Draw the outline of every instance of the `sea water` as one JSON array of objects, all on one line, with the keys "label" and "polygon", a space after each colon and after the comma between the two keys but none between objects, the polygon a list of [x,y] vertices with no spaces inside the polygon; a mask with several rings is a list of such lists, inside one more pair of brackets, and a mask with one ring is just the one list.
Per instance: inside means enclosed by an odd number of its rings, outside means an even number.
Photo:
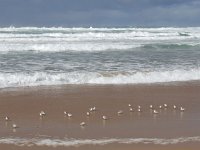
[{"label": "sea water", "polygon": [[20,28],[11,27],[7,28],[0,28],[0,88],[28,86],[53,85],[72,84],[127,84],[150,83],[161,83],[179,81],[185,81],[200,80],[200,27],[176,28],[60,28],[50,28],[22,27]]}]

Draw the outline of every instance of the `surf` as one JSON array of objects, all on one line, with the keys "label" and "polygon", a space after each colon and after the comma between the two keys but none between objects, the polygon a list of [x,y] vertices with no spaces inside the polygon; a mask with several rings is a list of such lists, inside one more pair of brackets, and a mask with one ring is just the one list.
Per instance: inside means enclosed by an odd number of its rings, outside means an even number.
[{"label": "surf", "polygon": [[82,139],[66,138],[62,139],[48,138],[20,138],[16,137],[4,138],[5,137],[0,138],[0,144],[9,144],[19,146],[23,146],[21,147],[28,146],[28,147],[35,146],[39,146],[58,147],[62,146],[67,147],[73,147],[89,145],[99,145],[101,146],[111,144],[146,144],[165,145],[173,145],[182,143],[193,142],[200,142],[200,137],[198,136],[194,136],[196,137],[183,137],[167,139],[161,138],[113,138],[93,139]]}]

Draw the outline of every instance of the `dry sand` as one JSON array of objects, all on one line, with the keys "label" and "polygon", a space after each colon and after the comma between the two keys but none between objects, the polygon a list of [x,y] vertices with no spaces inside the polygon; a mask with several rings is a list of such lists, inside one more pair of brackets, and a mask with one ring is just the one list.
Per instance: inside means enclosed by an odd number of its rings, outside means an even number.
[{"label": "dry sand", "polygon": [[[104,139],[115,138],[119,139],[130,138],[151,138],[173,139],[181,137],[193,137],[200,136],[200,83],[175,83],[162,85],[157,84],[151,85],[104,85],[100,86],[84,85],[74,85],[50,87],[32,87],[12,89],[4,89],[0,91],[0,138],[5,139],[9,137],[16,138],[49,138],[62,139],[66,138],[83,139]],[[72,146],[60,146],[56,147],[40,146],[18,146],[11,144],[0,143],[0,148],[5,150],[16,149],[28,149],[32,150],[49,149],[121,149],[135,149],[139,150],[148,149],[157,149],[161,150],[176,149],[199,149],[200,142],[183,142],[185,143],[169,144],[165,145],[149,143],[151,144],[124,144],[114,143],[103,145],[83,145],[78,147]],[[142,112],[129,112],[128,104],[130,103],[136,109],[139,104],[142,108]],[[97,111],[92,113],[89,118],[85,115],[88,109],[96,105]],[[175,103],[178,107],[182,106],[186,108],[186,112],[175,111],[172,107]],[[150,104],[154,105],[160,113],[155,116],[149,108]],[[159,110],[158,106],[166,103],[170,106],[166,109]],[[63,114],[63,110],[73,114],[71,120]],[[42,118],[38,115],[41,110],[46,111],[46,116]],[[12,129],[12,123],[16,123],[20,127],[15,130]],[[82,129],[79,124],[84,120],[87,125]],[[110,118],[106,121],[102,121],[102,114]],[[123,114],[118,117],[117,110],[124,110]],[[5,116],[9,116],[11,120],[7,122],[4,119]]]}]

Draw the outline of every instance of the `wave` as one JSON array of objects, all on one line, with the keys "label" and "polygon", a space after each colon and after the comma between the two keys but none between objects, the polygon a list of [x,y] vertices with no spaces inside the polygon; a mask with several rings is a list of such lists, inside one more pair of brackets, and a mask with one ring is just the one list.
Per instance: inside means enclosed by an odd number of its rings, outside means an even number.
[{"label": "wave", "polygon": [[101,30],[91,31],[78,31],[74,32],[73,30],[59,31],[55,30],[54,32],[48,31],[50,32],[40,31],[42,32],[37,31],[21,32],[4,32],[0,30],[0,38],[29,38],[48,37],[57,38],[61,37],[66,38],[74,38],[72,37],[87,39],[94,39],[92,38],[99,39],[138,39],[154,40],[158,39],[158,38],[163,40],[172,39],[185,39],[192,38],[196,37],[196,38],[200,36],[200,34],[199,32],[191,33],[178,32],[170,31],[172,32],[167,31],[163,32],[154,32],[143,30],[144,31],[136,30],[123,30],[116,32],[115,30],[111,30],[106,32]]},{"label": "wave", "polygon": [[1,88],[12,87],[35,86],[46,85],[52,85],[75,84],[127,84],[154,83],[173,82],[177,81],[181,81],[200,80],[200,69],[198,68],[199,69],[183,70],[162,71],[146,72],[133,72],[117,73],[107,72],[103,73],[87,72],[82,72],[60,73],[48,73],[44,72],[28,73],[0,73],[0,86]]},{"label": "wave", "polygon": [[200,142],[200,136],[196,136],[194,137],[184,137],[168,139],[158,138],[121,138],[123,139],[118,138],[114,138],[94,139],[69,139],[71,138],[58,139],[46,138],[48,139],[36,138],[0,138],[0,144],[8,144],[20,146],[40,146],[57,147],[61,146],[68,147],[75,146],[75,147],[79,146],[92,145],[104,145],[116,143],[121,144],[146,144],[165,145],[178,144],[182,143],[195,142]]},{"label": "wave", "polygon": [[29,51],[42,52],[69,52],[67,51],[74,52],[82,52],[80,51],[87,52],[106,51],[111,50],[117,51],[118,50],[130,50],[141,46],[137,44],[131,45],[124,45],[119,43],[113,44],[115,43],[109,43],[105,44],[99,43],[62,43],[63,44],[50,42],[49,43],[43,44],[24,44],[26,43],[20,44],[19,43],[6,45],[0,43],[0,52],[25,52]]},{"label": "wave", "polygon": [[119,50],[134,49],[140,47],[144,47],[148,48],[148,46],[159,46],[170,47],[182,45],[191,46],[199,46],[200,34],[200,28],[136,28],[61,28],[45,28],[27,27],[19,28],[11,27],[9,28],[0,28],[0,52],[15,51],[37,51],[41,52],[46,51],[54,52],[61,51],[96,51],[115,50]]},{"label": "wave", "polygon": [[76,42],[78,43],[70,42],[58,42],[58,43],[54,41],[49,42],[47,39],[48,43],[39,43],[32,41],[32,43],[18,43],[15,41],[14,43],[4,44],[0,43],[0,52],[26,52],[30,51],[41,52],[90,52],[111,51],[128,51],[149,50],[163,50],[174,49],[181,50],[196,49],[200,48],[200,42],[192,43],[193,42],[177,43],[155,43],[151,44],[133,43],[128,43],[106,42],[108,43],[97,42],[91,43],[93,42]]},{"label": "wave", "polygon": [[161,44],[157,43],[153,43],[155,44],[148,44],[141,46],[141,48],[146,49],[152,49],[156,50],[154,49],[158,50],[169,49],[174,49],[183,50],[191,48],[200,48],[200,43],[174,43],[176,44],[172,43],[164,43],[166,44],[159,43]]}]

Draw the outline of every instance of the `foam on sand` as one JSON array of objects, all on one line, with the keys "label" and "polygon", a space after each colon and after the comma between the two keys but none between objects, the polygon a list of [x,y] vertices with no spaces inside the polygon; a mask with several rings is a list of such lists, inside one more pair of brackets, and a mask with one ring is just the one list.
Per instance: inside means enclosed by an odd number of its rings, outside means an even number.
[{"label": "foam on sand", "polygon": [[121,144],[147,144],[166,145],[175,144],[191,142],[200,142],[200,136],[197,136],[193,137],[184,137],[168,139],[158,138],[114,138],[94,139],[73,139],[67,138],[61,139],[49,138],[43,139],[45,138],[16,138],[18,137],[12,138],[0,138],[0,144],[8,144],[20,146],[42,146],[57,147],[62,146],[66,147],[75,146],[94,145],[104,145],[116,143]]}]

